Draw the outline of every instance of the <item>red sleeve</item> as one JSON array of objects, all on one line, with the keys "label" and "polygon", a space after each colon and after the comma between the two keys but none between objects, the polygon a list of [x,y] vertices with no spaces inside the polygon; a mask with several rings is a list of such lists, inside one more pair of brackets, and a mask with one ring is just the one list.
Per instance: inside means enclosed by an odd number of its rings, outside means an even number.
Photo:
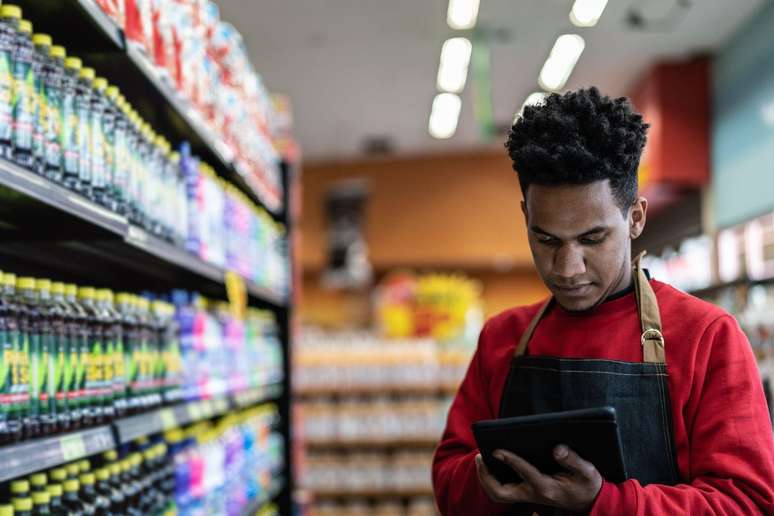
[{"label": "red sleeve", "polygon": [[643,487],[635,479],[619,484],[605,483],[591,511],[593,516],[629,514],[635,515],[714,514],[747,516],[774,514],[774,443],[771,424],[757,366],[748,341],[733,318],[727,315],[719,318],[709,325],[699,345],[689,401],[683,409],[689,432],[689,483],[670,486],[653,484]]},{"label": "red sleeve", "polygon": [[508,506],[491,502],[480,486],[475,465],[475,457],[478,453],[476,442],[471,430],[471,424],[476,421],[495,418],[496,414],[492,413],[490,391],[488,379],[482,370],[482,354],[486,352],[486,325],[480,334],[478,346],[448,414],[447,425],[441,442],[434,456],[432,472],[435,498],[442,515],[446,516],[479,514],[496,515],[506,511]]}]

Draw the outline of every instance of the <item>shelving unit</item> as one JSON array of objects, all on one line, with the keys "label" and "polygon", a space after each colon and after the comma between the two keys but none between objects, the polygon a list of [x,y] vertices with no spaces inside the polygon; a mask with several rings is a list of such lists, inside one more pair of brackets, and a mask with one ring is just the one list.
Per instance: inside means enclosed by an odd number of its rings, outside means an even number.
[{"label": "shelving unit", "polygon": [[438,436],[427,436],[425,437],[386,439],[328,439],[324,440],[320,439],[310,439],[305,441],[305,446],[311,450],[321,450],[342,449],[346,450],[377,449],[400,449],[423,448],[433,448],[438,445],[439,441]]},{"label": "shelving unit", "polygon": [[394,396],[421,396],[454,395],[457,390],[457,385],[376,385],[372,386],[334,387],[307,388],[294,390],[295,396],[299,398],[340,397]]},{"label": "shelving unit", "polygon": [[362,490],[343,490],[339,489],[333,490],[315,490],[314,494],[317,499],[334,499],[365,498],[378,500],[400,498],[409,498],[425,496],[433,496],[432,488],[428,486],[427,488],[408,489]]},{"label": "shelving unit", "polygon": [[[129,223],[127,219],[12,163],[0,159],[0,268],[22,275],[49,275],[63,281],[129,291],[161,291],[177,288],[191,289],[213,298],[226,299],[226,270],[203,260]],[[219,175],[269,211],[276,222],[284,224],[288,232],[288,246],[292,245],[292,199],[288,191],[295,172],[290,164],[281,164],[283,196],[281,209],[264,200],[259,187],[245,171],[238,171],[229,149],[167,81],[159,75],[144,53],[128,44],[121,30],[100,9],[93,0],[60,0],[49,2],[18,0],[26,18],[33,23],[34,31],[50,34],[56,44],[64,45],[69,55],[77,56],[116,86],[144,119],[173,143],[189,141],[193,153],[212,166]],[[134,439],[269,401],[277,403],[280,419],[274,423],[285,438],[285,474],[273,481],[273,488],[255,499],[245,514],[253,514],[275,502],[281,514],[291,514],[292,473],[290,390],[290,344],[292,337],[292,284],[289,297],[249,281],[244,281],[251,306],[272,310],[276,316],[283,345],[284,381],[223,398],[175,405],[114,421],[108,425],[0,446],[0,482],[109,450]]]}]

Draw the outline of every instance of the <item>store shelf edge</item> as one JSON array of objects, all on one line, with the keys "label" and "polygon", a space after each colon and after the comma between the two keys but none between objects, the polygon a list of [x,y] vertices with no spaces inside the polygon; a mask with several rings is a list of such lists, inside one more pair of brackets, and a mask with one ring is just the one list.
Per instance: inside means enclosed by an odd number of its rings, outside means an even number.
[{"label": "store shelf edge", "polygon": [[78,4],[101,30],[115,45],[119,49],[125,48],[123,33],[119,28],[101,9],[93,0],[78,0]]},{"label": "store shelf edge", "polygon": [[112,449],[115,447],[112,430],[108,425],[82,431],[26,441],[13,445],[0,447],[0,483],[19,477]]}]

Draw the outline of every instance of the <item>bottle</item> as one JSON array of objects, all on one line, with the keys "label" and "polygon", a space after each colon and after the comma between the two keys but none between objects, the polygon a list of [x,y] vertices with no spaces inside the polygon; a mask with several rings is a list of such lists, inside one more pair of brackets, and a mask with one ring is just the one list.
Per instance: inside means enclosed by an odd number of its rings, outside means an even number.
[{"label": "bottle", "polygon": [[71,348],[69,326],[70,308],[65,299],[65,284],[60,282],[53,282],[51,288],[53,308],[52,313],[53,317],[52,324],[54,336],[54,349],[51,355],[51,364],[49,372],[54,393],[54,408],[57,418],[57,425],[60,430],[69,430],[71,426],[70,409],[67,398],[72,377],[70,358]]},{"label": "bottle", "polygon": [[90,514],[94,514],[94,507],[88,507],[81,501],[79,496],[80,482],[76,479],[70,478],[64,482],[64,496],[63,494],[62,504],[68,512],[69,516],[84,516]]},{"label": "bottle", "polygon": [[100,424],[104,419],[103,391],[104,383],[104,352],[102,340],[103,336],[103,327],[100,314],[95,306],[96,293],[93,287],[81,287],[78,292],[79,304],[86,313],[86,319],[88,330],[88,350],[86,359],[85,384],[85,396],[88,400],[86,412],[91,418],[93,424]]},{"label": "bottle", "polygon": [[86,313],[77,301],[78,287],[73,284],[66,284],[65,289],[65,298],[68,308],[68,333],[70,344],[69,360],[65,367],[69,377],[65,380],[67,384],[67,398],[71,424],[73,428],[92,425],[91,414],[89,407],[89,400],[86,396],[85,384],[86,372],[86,365],[89,355],[89,334]]},{"label": "bottle", "polygon": [[119,119],[119,110],[117,106],[119,91],[116,86],[108,86],[105,90],[102,132],[104,136],[104,161],[107,189],[108,209],[119,214],[123,214],[123,196],[121,186],[118,159],[123,159],[122,148],[125,129],[123,123]]},{"label": "bottle", "polygon": [[63,113],[63,84],[65,76],[65,66],[66,52],[63,46],[53,45],[50,49],[48,62],[44,65],[43,74],[44,93],[46,103],[43,134],[44,138],[44,176],[56,183],[63,183],[64,158],[62,153],[61,134],[64,126]]},{"label": "bottle", "polygon": [[89,473],[91,469],[91,464],[90,460],[86,459],[82,459],[76,462],[78,469],[79,476],[86,473]]},{"label": "bottle", "polygon": [[15,498],[13,501],[14,512],[14,516],[32,516],[32,511],[33,505],[32,498],[26,497],[24,498]]},{"label": "bottle", "polygon": [[149,496],[149,478],[143,474],[141,468],[143,460],[140,452],[135,452],[129,455],[130,463],[130,475],[136,485],[135,495],[133,499],[133,507],[138,508],[141,514],[148,514],[150,502]]},{"label": "bottle", "polygon": [[20,329],[22,310],[17,298],[16,289],[16,275],[9,273],[3,274],[2,290],[0,294],[0,311],[6,312],[5,325],[7,338],[3,344],[3,352],[9,361],[6,382],[10,381],[10,394],[8,412],[6,423],[9,441],[18,441],[23,436],[23,419],[27,410],[28,398],[28,381],[26,363],[26,355],[24,351],[22,335]]},{"label": "bottle", "polygon": [[75,87],[75,107],[77,114],[77,138],[79,153],[78,171],[81,186],[80,193],[94,201],[93,186],[91,145],[92,147],[91,121],[92,97],[92,85],[95,78],[95,71],[91,68],[81,68]]},{"label": "bottle", "polygon": [[47,487],[47,491],[50,496],[50,500],[49,505],[51,514],[57,516],[67,516],[68,514],[63,504],[62,498],[63,494],[63,485],[59,483],[54,484],[49,484]]},{"label": "bottle", "polygon": [[14,516],[14,508],[13,504],[0,504],[0,516]]},{"label": "bottle", "polygon": [[115,350],[117,341],[120,337],[120,328],[117,328],[112,316],[112,312],[108,307],[108,303],[112,304],[113,293],[106,289],[96,290],[96,299],[94,304],[102,330],[101,344],[102,348],[102,378],[100,390],[102,394],[101,401],[106,420],[111,421],[115,416],[115,402],[114,398],[115,388]]},{"label": "bottle", "polygon": [[129,128],[130,122],[127,115],[128,103],[123,95],[116,90],[117,94],[115,98],[111,98],[111,92],[107,92],[113,106],[115,118],[114,140],[115,144],[113,178],[115,188],[114,197],[117,203],[117,212],[122,215],[130,216],[130,208],[129,176],[131,172],[131,158],[129,146]]},{"label": "bottle", "polygon": [[27,437],[34,437],[40,435],[40,397],[39,393],[40,355],[40,325],[41,316],[35,289],[35,278],[23,277],[16,280],[17,300],[21,308],[20,315],[20,371],[20,381],[26,385],[26,408],[23,419],[24,433]]},{"label": "bottle", "polygon": [[96,478],[95,492],[97,496],[97,502],[95,504],[98,516],[110,516],[116,513],[112,510],[112,497],[113,493],[110,484],[110,472],[109,467],[105,466],[97,470],[95,474]]},{"label": "bottle", "polygon": [[79,499],[83,502],[85,506],[94,508],[90,514],[103,514],[109,510],[109,500],[105,497],[97,493],[96,488],[96,478],[94,473],[85,473],[80,475],[80,486]]},{"label": "bottle", "polygon": [[32,147],[36,98],[34,88],[34,73],[33,64],[35,51],[31,40],[32,26],[30,22],[24,19],[20,20],[13,57],[14,93],[14,134],[13,138],[14,150],[14,161],[21,166],[30,169],[34,169],[34,161],[32,153]]},{"label": "bottle", "polygon": [[129,104],[126,102],[122,105],[122,109],[126,123],[126,161],[127,163],[125,181],[126,189],[126,214],[132,224],[140,225],[140,215],[138,199],[138,193],[140,178],[138,172],[138,161],[137,157],[138,141],[137,122],[136,115]]},{"label": "bottle", "polygon": [[13,344],[9,335],[7,320],[10,316],[9,310],[2,292],[3,288],[3,274],[0,270],[0,446],[11,441],[10,432],[8,426],[8,422],[10,415],[12,402],[13,368]]},{"label": "bottle", "polygon": [[109,487],[111,492],[110,497],[111,504],[110,507],[112,513],[117,514],[126,514],[127,510],[126,501],[122,490],[121,473],[121,466],[118,460],[110,463],[109,468],[110,474]]},{"label": "bottle", "polygon": [[133,308],[134,306],[134,295],[126,293],[120,293],[117,298],[118,304],[117,309],[120,319],[122,329],[124,361],[124,372],[127,389],[126,400],[126,408],[128,414],[137,413],[140,409],[139,386],[139,369],[137,360],[139,349],[139,331]]},{"label": "bottle", "polygon": [[67,474],[66,480],[77,480],[81,472],[78,462],[74,462],[66,465],[65,467]]},{"label": "bottle", "polygon": [[110,207],[111,203],[108,193],[108,187],[106,177],[104,119],[106,104],[105,94],[108,85],[107,80],[101,77],[96,77],[92,83],[91,102],[89,123],[90,131],[90,164],[94,201],[106,207]]},{"label": "bottle", "polygon": [[32,493],[39,492],[46,492],[47,484],[47,477],[45,473],[37,473],[29,476],[29,485],[30,483]]},{"label": "bottle", "polygon": [[133,515],[137,514],[137,515],[141,514],[138,509],[140,486],[134,478],[131,472],[132,466],[131,458],[127,457],[120,461],[121,471],[121,487],[124,498],[124,503],[127,510],[127,514]]},{"label": "bottle", "polygon": [[14,5],[0,6],[0,156],[9,161],[13,159],[13,94],[14,90],[13,57],[18,28],[18,23],[21,18],[21,9]]},{"label": "bottle", "polygon": [[64,186],[71,190],[81,193],[85,192],[85,187],[80,180],[79,114],[76,101],[76,92],[79,76],[82,66],[81,59],[74,57],[67,57],[64,62],[65,72],[62,78],[62,105],[60,143],[63,161],[63,180]]},{"label": "bottle", "polygon": [[58,312],[58,308],[51,300],[51,281],[47,279],[37,279],[35,285],[38,297],[39,311],[40,315],[38,324],[40,337],[38,356],[33,356],[31,363],[36,364],[38,369],[37,373],[33,370],[32,379],[38,385],[33,389],[38,393],[39,403],[39,417],[41,424],[41,430],[44,435],[54,433],[57,429],[56,400],[56,393],[54,384],[56,372],[56,336],[54,330],[54,319],[61,319],[62,314]]},{"label": "bottle", "polygon": [[41,491],[39,492],[33,492],[32,497],[33,507],[32,512],[33,516],[51,516],[52,514],[50,504],[51,497],[48,491]]},{"label": "bottle", "polygon": [[138,157],[139,165],[137,171],[141,178],[139,192],[139,203],[141,215],[141,223],[143,228],[150,232],[154,233],[154,216],[152,202],[155,190],[155,178],[152,173],[151,164],[151,150],[152,130],[147,122],[142,122],[140,129],[140,137],[138,141]]},{"label": "bottle", "polygon": [[124,339],[122,328],[121,316],[115,307],[114,301],[115,297],[113,291],[105,289],[101,291],[100,306],[107,320],[108,336],[107,341],[110,352],[112,371],[112,398],[116,417],[123,417],[127,412],[127,397],[126,378],[124,364]]},{"label": "bottle", "polygon": [[147,298],[141,297],[137,297],[136,312],[140,336],[139,343],[140,354],[139,355],[139,374],[141,386],[141,406],[143,410],[147,410],[155,405],[155,397],[153,391],[153,365],[154,361],[153,357],[155,345],[155,334],[154,327],[150,312],[150,302]]},{"label": "bottle", "polygon": [[33,137],[32,144],[33,166],[36,172],[43,175],[45,170],[45,153],[44,138],[46,119],[47,101],[44,77],[47,72],[48,64],[50,60],[50,51],[52,44],[51,36],[44,34],[33,34],[32,40],[34,51],[33,60],[34,93],[36,98],[33,125]]},{"label": "bottle", "polygon": [[30,486],[28,480],[21,479],[19,480],[15,480],[11,482],[10,490],[13,497],[13,501],[23,498],[30,498]]}]

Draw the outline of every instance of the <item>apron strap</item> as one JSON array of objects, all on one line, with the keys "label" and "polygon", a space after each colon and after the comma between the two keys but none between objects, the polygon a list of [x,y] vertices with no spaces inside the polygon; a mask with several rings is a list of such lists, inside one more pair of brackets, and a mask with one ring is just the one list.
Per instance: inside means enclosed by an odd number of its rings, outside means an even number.
[{"label": "apron strap", "polygon": [[664,338],[663,338],[660,314],[656,296],[641,266],[641,259],[645,254],[645,250],[634,259],[634,280],[637,307],[641,322],[642,333],[641,338],[641,344],[643,348],[643,361],[647,363],[666,363]]},{"label": "apron strap", "polygon": [[[633,263],[634,281],[636,302],[642,330],[641,339],[641,344],[643,348],[643,362],[650,363],[666,363],[665,348],[659,309],[657,299],[648,279],[641,266],[641,259],[645,255],[644,251],[635,258]],[[540,308],[522,335],[514,352],[514,357],[522,356],[525,352],[528,344],[539,322],[553,303],[554,298],[550,297]]]}]

